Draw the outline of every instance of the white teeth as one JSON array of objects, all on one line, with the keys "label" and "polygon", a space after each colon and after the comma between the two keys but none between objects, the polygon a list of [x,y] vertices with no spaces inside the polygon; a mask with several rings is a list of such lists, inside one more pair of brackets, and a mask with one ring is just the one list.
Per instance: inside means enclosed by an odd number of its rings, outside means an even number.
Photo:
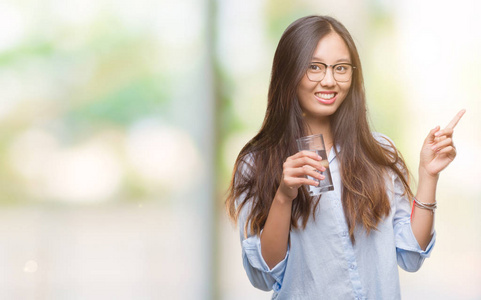
[{"label": "white teeth", "polygon": [[316,97],[317,96],[324,99],[328,100],[333,98],[336,95],[333,93],[326,94],[324,93],[316,93]]}]

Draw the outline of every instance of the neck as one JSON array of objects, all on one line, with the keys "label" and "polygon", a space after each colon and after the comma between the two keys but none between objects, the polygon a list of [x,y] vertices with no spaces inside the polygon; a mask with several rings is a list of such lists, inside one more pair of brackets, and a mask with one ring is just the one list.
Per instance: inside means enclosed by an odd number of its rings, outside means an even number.
[{"label": "neck", "polygon": [[328,149],[329,151],[333,144],[333,140],[330,121],[329,118],[325,118],[321,119],[317,119],[313,121],[306,120],[307,122],[307,131],[308,135],[321,134],[323,134],[324,142],[327,149]]}]

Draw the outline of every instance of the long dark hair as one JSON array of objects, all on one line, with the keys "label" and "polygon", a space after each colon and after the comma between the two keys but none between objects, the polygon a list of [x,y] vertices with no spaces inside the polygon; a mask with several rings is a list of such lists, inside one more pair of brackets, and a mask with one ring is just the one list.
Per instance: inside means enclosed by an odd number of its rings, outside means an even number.
[{"label": "long dark hair", "polygon": [[[333,147],[339,160],[341,177],[343,185],[342,196],[343,207],[351,238],[354,243],[354,229],[358,224],[364,227],[368,233],[377,227],[378,223],[390,213],[390,205],[385,184],[385,177],[389,168],[399,176],[410,199],[412,195],[409,185],[408,171],[403,159],[389,140],[390,147],[383,146],[373,137],[367,120],[366,103],[361,63],[354,41],[345,27],[331,16],[309,16],[297,20],[288,27],[281,37],[274,57],[265,118],[259,133],[244,146],[236,161],[226,205],[229,216],[236,222],[240,211],[251,200],[251,209],[247,219],[245,230],[258,235],[265,224],[270,207],[281,180],[283,162],[297,151],[295,140],[306,135],[306,127],[297,95],[297,88],[306,71],[319,40],[330,33],[335,32],[342,38],[348,47],[352,63],[357,68],[353,74],[350,89],[344,101],[330,119],[334,145],[339,145],[340,153]],[[293,203],[291,224],[293,228],[305,227],[312,212],[319,202],[319,198],[313,200],[303,186]],[[243,196],[243,201],[235,202]]]}]

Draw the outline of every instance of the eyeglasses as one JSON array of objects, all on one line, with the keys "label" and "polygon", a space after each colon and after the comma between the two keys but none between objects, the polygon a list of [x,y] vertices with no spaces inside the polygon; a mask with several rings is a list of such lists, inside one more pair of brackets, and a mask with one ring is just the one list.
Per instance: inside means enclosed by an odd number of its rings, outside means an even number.
[{"label": "eyeglasses", "polygon": [[315,82],[319,82],[323,80],[326,74],[328,67],[332,67],[333,75],[334,79],[338,82],[346,82],[350,80],[354,69],[357,68],[351,64],[347,63],[341,63],[332,65],[328,65],[324,63],[318,62],[312,62],[308,67],[307,71],[307,75],[308,79]]}]

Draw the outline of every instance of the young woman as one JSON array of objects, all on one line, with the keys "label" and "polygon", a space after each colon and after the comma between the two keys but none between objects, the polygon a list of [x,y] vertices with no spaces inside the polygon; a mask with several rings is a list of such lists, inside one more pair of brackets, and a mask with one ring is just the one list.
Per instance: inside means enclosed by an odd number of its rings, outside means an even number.
[{"label": "young woman", "polygon": [[[445,129],[437,127],[429,132],[421,151],[418,189],[415,198],[410,188],[406,164],[391,141],[383,135],[371,133],[368,122],[361,64],[354,42],[346,28],[332,17],[310,16],[297,20],[286,29],[278,45],[274,58],[265,119],[259,132],[241,151],[237,159],[229,195],[226,204],[230,217],[239,223],[244,267],[252,284],[262,290],[275,290],[272,299],[400,299],[400,291],[397,265],[410,272],[417,271],[431,251],[435,240],[434,225],[435,194],[439,173],[454,159],[456,152],[452,141],[453,129],[465,111],[460,112]],[[324,171],[320,157],[313,152],[297,151],[296,140],[301,136],[323,133],[334,189],[316,197],[310,197],[305,185],[317,185],[309,176],[322,180],[323,176],[315,171]]]}]

